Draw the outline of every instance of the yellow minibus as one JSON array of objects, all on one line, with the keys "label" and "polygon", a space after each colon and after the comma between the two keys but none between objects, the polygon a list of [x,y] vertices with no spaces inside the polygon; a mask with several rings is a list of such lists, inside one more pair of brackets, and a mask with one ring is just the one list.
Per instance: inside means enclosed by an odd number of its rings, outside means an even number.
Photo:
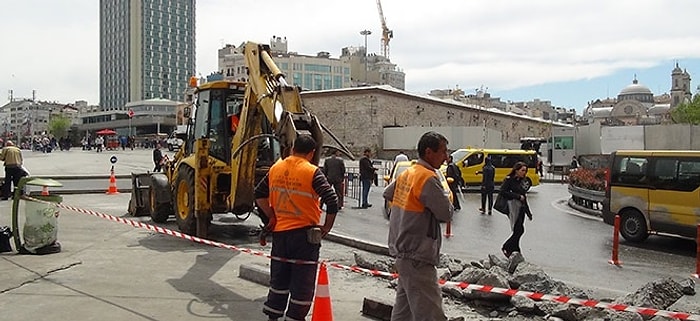
[{"label": "yellow minibus", "polygon": [[694,238],[697,233],[697,226],[700,222],[700,151],[670,151],[619,150],[612,153],[607,181],[605,197],[603,204],[603,221],[608,224],[614,224],[615,215],[621,215],[620,232],[625,239],[632,242],[642,242],[652,233],[665,233]]},{"label": "yellow minibus", "polygon": [[536,152],[531,150],[488,149],[468,149],[458,149],[451,154],[454,162],[460,170],[465,184],[469,186],[477,186],[481,184],[482,180],[481,172],[485,163],[486,157],[490,158],[495,169],[495,184],[500,184],[511,171],[516,162],[521,161],[525,163],[528,167],[528,172],[524,181],[525,189],[529,190],[531,186],[535,186],[539,185],[540,179],[536,171],[536,167],[538,156]]}]

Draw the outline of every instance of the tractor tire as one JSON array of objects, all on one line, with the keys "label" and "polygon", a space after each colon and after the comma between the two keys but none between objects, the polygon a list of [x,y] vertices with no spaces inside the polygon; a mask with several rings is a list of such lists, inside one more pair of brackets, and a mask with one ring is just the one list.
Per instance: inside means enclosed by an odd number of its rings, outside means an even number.
[{"label": "tractor tire", "polygon": [[169,181],[166,175],[162,173],[153,173],[150,178],[150,182],[148,190],[148,202],[147,206],[148,212],[154,222],[159,223],[165,223],[170,215],[174,214],[172,206],[172,200]]},{"label": "tractor tire", "polygon": [[195,235],[197,226],[197,220],[195,216],[194,189],[194,170],[187,166],[181,166],[175,183],[174,192],[174,199],[175,215],[178,227],[181,232],[190,235]]},{"label": "tractor tire", "polygon": [[149,188],[149,195],[150,215],[153,222],[160,223],[165,223],[169,217],[173,212],[171,203],[158,203],[157,198],[157,193],[156,188],[152,184]]},{"label": "tractor tire", "polygon": [[636,243],[642,242],[647,239],[649,235],[647,226],[646,221],[643,215],[639,212],[635,210],[628,209],[621,212],[621,217],[620,232],[624,238],[628,241]]}]

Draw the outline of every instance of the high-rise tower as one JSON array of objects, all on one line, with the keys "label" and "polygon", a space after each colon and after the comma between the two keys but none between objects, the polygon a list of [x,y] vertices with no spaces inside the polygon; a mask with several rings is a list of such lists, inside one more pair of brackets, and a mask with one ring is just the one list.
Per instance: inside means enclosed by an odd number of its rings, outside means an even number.
[{"label": "high-rise tower", "polygon": [[186,87],[190,76],[195,73],[195,0],[100,0],[100,105],[103,110],[124,109],[127,102],[158,98],[179,100]]}]

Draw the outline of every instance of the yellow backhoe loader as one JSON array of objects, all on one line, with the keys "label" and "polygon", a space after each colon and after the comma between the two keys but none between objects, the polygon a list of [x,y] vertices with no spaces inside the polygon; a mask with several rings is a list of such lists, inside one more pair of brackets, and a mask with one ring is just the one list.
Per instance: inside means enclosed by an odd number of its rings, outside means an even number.
[{"label": "yellow backhoe loader", "polygon": [[[292,144],[297,135],[304,133],[312,135],[318,144],[314,161],[317,165],[323,148],[335,148],[352,158],[350,151],[303,106],[298,87],[289,85],[271,57],[269,46],[248,42],[243,49],[249,76],[247,82],[217,81],[205,83],[196,87],[196,104],[185,109],[185,115],[189,120],[186,141],[172,159],[166,162],[163,173],[132,174],[132,196],[129,207],[129,213],[136,216],[150,215],[153,221],[163,223],[173,214],[181,232],[206,238],[213,213],[232,213],[240,219],[247,219],[256,209],[254,201],[254,188],[258,181],[264,177],[277,159],[290,155]],[[333,139],[334,144],[323,145],[323,132]]]}]

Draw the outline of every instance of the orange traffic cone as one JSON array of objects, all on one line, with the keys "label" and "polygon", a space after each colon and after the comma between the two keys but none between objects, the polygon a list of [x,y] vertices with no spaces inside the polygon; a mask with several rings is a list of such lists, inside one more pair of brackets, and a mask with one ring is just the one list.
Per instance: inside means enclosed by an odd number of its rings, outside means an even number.
[{"label": "orange traffic cone", "polygon": [[41,191],[41,195],[43,196],[47,196],[49,195],[48,186],[43,186]]},{"label": "orange traffic cone", "polygon": [[110,177],[109,182],[109,187],[107,192],[106,193],[106,194],[111,195],[119,194],[118,189],[117,191],[116,179],[113,168],[112,168]]},{"label": "orange traffic cone", "polygon": [[311,321],[332,321],[333,317],[330,294],[328,283],[328,278],[326,266],[324,262],[321,262],[313,305],[312,316]]}]

